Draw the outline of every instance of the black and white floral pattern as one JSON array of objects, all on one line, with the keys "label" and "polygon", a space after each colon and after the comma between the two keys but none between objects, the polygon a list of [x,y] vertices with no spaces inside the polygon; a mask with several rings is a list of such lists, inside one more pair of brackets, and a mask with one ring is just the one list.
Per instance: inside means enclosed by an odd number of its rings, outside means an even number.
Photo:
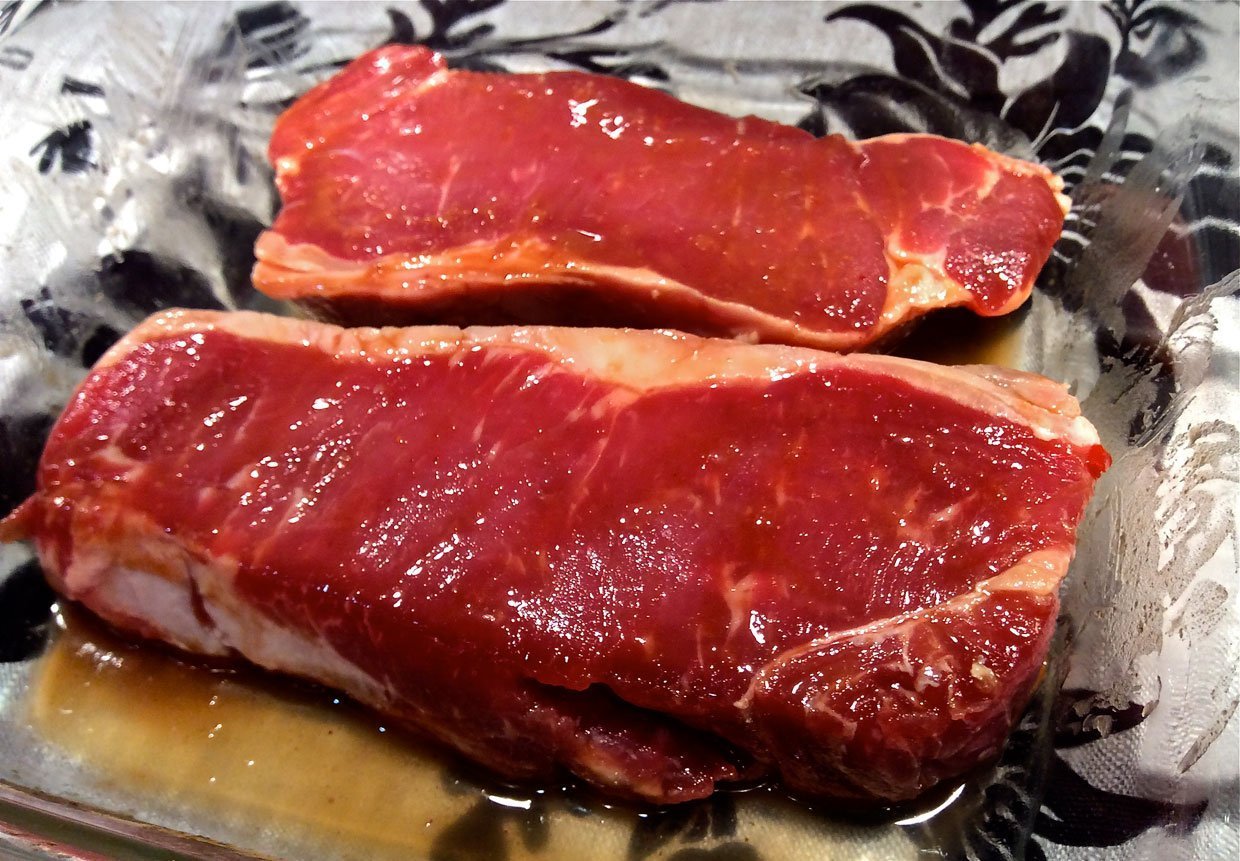
[{"label": "black and white floral pattern", "polygon": [[[1082,531],[1081,551],[1064,591],[1064,618],[1047,677],[996,767],[964,784],[938,816],[896,810],[865,825],[872,837],[837,851],[969,859],[1235,857],[1240,637],[1236,592],[1237,368],[1240,253],[1235,6],[1158,0],[754,4],[639,2],[515,4],[496,0],[330,5],[279,2],[129,8],[11,1],[0,5],[0,121],[3,125],[0,232],[7,263],[0,270],[0,514],[30,493],[35,462],[56,413],[85,369],[128,328],[152,311],[173,306],[280,309],[249,286],[253,241],[278,206],[263,148],[275,115],[301,92],[367,48],[386,43],[426,44],[458,67],[495,72],[571,68],[624,77],[718,109],[769,116],[821,135],[924,131],[970,140],[1047,164],[1065,178],[1074,208],[1021,327],[1024,365],[1070,383],[1116,458]],[[632,814],[624,857],[755,861],[787,857],[769,834],[788,802],[724,793],[702,804]],[[430,858],[500,858],[547,849],[552,831],[597,813],[596,801],[537,793],[518,806],[491,803],[480,780],[444,772],[445,787],[461,797],[459,817],[436,827]],[[50,634],[51,594],[34,564],[9,549],[0,558],[0,658],[0,727],[14,723],[26,673]],[[0,767],[0,779],[47,792],[57,787],[53,773]],[[827,833],[854,834],[835,811],[813,811]],[[797,843],[811,853],[835,844],[820,836]],[[82,791],[81,799],[107,807],[108,794]],[[0,747],[21,737],[0,729]],[[212,835],[245,843],[245,833]]]}]

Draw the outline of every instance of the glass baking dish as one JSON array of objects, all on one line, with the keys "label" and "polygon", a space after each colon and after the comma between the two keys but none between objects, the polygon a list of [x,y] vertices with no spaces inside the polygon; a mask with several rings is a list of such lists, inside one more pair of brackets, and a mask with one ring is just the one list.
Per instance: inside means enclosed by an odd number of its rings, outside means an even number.
[{"label": "glass baking dish", "polygon": [[434,752],[328,691],[243,670],[198,664],[164,649],[125,641],[73,606],[60,606],[23,548],[0,548],[0,854],[21,858],[797,859],[1238,857],[1240,632],[1236,534],[1238,325],[1237,16],[1234,5],[1148,2],[1048,3],[531,3],[428,1],[400,4],[102,4],[6,2],[0,10],[3,142],[0,297],[0,500],[6,513],[31,490],[35,463],[51,422],[92,361],[148,312],[176,306],[292,311],[256,294],[248,282],[254,238],[278,205],[263,149],[275,117],[293,98],[364,50],[387,42],[426,43],[463,68],[515,71],[573,68],[623,76],[718,110],[860,137],[911,130],[945,134],[1046,163],[1066,179],[1074,210],[1029,305],[1008,319],[978,320],[947,312],[923,323],[896,351],[945,362],[991,362],[1036,371],[1068,383],[1117,460],[1098,488],[1064,592],[1061,626],[1042,685],[996,766],[906,809],[860,813],[794,803],[768,787],[668,809],[632,809],[560,787],[508,787]]}]

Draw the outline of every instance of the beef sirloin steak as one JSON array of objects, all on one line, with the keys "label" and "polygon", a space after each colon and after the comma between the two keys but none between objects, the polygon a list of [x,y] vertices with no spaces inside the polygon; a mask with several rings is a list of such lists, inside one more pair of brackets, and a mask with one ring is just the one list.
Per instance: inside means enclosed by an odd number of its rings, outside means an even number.
[{"label": "beef sirloin steak", "polygon": [[1022,305],[1060,233],[1068,204],[1062,181],[1043,167],[930,135],[893,135],[855,143],[751,117],[738,120],[616,78],[575,72],[496,74],[448,70],[442,58],[423,47],[390,46],[364,55],[294,104],[277,122],[269,149],[284,207],[257,245],[256,287],[274,296],[310,303],[339,321],[355,323],[541,323],[655,326],[840,350],[860,349],[931,309],[961,305],[986,316],[1006,313]]},{"label": "beef sirloin steak", "polygon": [[1040,377],[992,368],[945,368],[903,359],[743,345],[666,332],[537,328],[353,329],[256,314],[175,311],[150,319],[105,355],[74,396],[46,444],[35,495],[0,528],[5,539],[31,538],[54,586],[121,628],[206,655],[232,655],[331,685],[509,777],[548,777],[560,766],[614,794],[670,803],[708,795],[719,782],[776,773],[797,792],[903,800],[996,754],[1035,682],[1045,656],[1081,512],[1109,458],[1064,388]]}]

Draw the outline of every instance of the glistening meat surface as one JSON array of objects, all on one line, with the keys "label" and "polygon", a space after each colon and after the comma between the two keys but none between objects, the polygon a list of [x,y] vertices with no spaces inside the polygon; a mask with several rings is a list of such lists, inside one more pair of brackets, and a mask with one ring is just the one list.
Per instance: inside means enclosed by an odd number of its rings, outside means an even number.
[{"label": "glistening meat surface", "polygon": [[1040,377],[987,368],[951,369],[880,356],[843,356],[787,347],[757,347],[660,332],[481,328],[356,329],[247,313],[173,312],[147,321],[108,353],[75,394],[47,443],[35,494],[0,530],[4,538],[31,537],[54,586],[122,628],[204,654],[231,655],[330,684],[510,777],[548,777],[560,766],[611,792],[667,803],[701,797],[721,782],[771,773],[806,794],[905,799],[996,754],[1038,674],[1057,613],[1057,588],[1073,550],[1075,528],[1107,455],[1063,388]]},{"label": "glistening meat surface", "polygon": [[963,305],[984,316],[1008,313],[1024,302],[1061,229],[1067,205],[1060,180],[1043,168],[956,141],[923,135],[896,135],[854,143],[751,117],[737,120],[619,79],[579,73],[489,74],[450,70],[428,49],[392,46],[365,55],[296,102],[278,121],[269,148],[284,205],[275,223],[258,241],[254,284],[273,296],[304,301],[347,323],[498,322],[654,326],[843,350],[860,349],[929,309]]}]

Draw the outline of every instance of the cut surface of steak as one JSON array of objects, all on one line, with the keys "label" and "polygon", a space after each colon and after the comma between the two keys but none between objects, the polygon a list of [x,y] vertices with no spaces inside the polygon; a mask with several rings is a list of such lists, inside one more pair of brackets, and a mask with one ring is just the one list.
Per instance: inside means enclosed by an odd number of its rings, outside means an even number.
[{"label": "cut surface of steak", "polygon": [[619,79],[582,73],[498,74],[451,71],[427,48],[392,46],[365,55],[302,98],[279,118],[268,149],[284,204],[273,226],[258,239],[254,284],[271,296],[302,301],[340,322],[359,324],[460,323],[534,323],[660,327],[846,351],[864,347],[930,309],[963,305],[984,316],[1011,312],[1025,300],[1061,229],[1068,202],[1059,179],[1044,168],[957,141],[925,135],[894,135],[857,143],[753,118],[735,119]]},{"label": "cut surface of steak", "polygon": [[560,766],[612,793],[669,803],[704,796],[718,783],[774,773],[805,794],[903,800],[996,754],[1038,675],[1058,611],[1057,589],[1073,551],[1076,526],[1108,455],[1064,388],[1039,377],[991,368],[948,369],[908,360],[711,340],[670,332],[536,328],[353,329],[249,313],[179,312],[149,319],[99,361],[54,428],[39,468],[37,493],[0,528],[4,539],[32,538],[54,587],[122,628],[209,655],[232,655],[333,686],[510,777],[549,777]]}]

